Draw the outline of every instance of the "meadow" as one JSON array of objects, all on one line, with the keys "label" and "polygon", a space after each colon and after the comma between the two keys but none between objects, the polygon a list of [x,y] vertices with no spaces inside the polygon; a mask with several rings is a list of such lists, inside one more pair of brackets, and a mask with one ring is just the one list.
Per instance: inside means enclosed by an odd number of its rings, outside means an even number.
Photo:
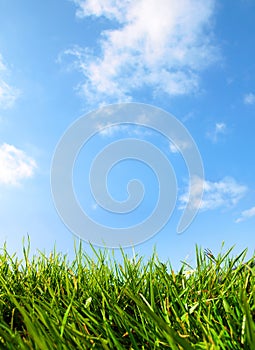
[{"label": "meadow", "polygon": [[16,255],[9,255],[5,245],[0,251],[0,349],[45,349],[49,350],[58,349],[135,349],[254,349],[255,339],[255,269],[252,263],[254,258],[244,264],[246,251],[235,257],[231,256],[231,250],[212,258],[196,246],[196,263],[195,270],[184,263],[178,272],[172,270],[170,261],[163,263],[159,261],[156,253],[147,261],[137,255],[130,259],[124,254],[121,262],[116,260],[113,254],[106,250],[94,251],[96,257],[92,258],[83,252],[81,244],[76,250],[76,258],[69,262],[66,256],[53,250],[49,256],[39,253],[29,258],[29,245],[23,248],[23,258],[19,259]]}]

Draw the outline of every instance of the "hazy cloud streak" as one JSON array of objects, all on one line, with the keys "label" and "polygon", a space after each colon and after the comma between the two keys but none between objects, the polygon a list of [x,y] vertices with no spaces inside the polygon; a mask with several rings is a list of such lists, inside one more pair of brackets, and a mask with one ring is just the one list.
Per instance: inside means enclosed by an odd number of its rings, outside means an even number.
[{"label": "hazy cloud streak", "polygon": [[253,207],[247,210],[242,211],[242,212],[239,218],[234,221],[237,223],[248,220],[249,218],[250,220],[250,218],[255,216],[255,207]]},{"label": "hazy cloud streak", "polygon": [[8,70],[6,66],[3,61],[2,55],[0,53],[0,108],[5,109],[12,107],[12,106],[19,95],[20,93],[17,89],[9,85],[4,79],[4,74],[5,76]]},{"label": "hazy cloud streak", "polygon": [[[226,177],[221,180],[217,182],[204,181],[199,178],[194,178],[189,190],[191,194],[191,201],[194,207],[199,207],[200,210],[209,210],[236,205],[245,194],[247,191],[247,187],[243,185],[237,183],[232,177]],[[187,204],[188,198],[189,193],[188,190],[183,194],[179,197],[180,205],[180,210]],[[200,191],[203,186],[204,190],[202,201],[197,199],[197,195]]]}]

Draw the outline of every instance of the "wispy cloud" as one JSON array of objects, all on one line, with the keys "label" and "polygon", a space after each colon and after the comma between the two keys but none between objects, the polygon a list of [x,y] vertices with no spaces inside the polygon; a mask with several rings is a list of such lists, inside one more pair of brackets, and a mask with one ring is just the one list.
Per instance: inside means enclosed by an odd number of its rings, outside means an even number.
[{"label": "wispy cloud", "polygon": [[15,186],[20,185],[20,181],[24,179],[32,177],[36,168],[36,164],[35,160],[30,157],[23,151],[10,144],[5,143],[0,146],[0,184],[9,185],[13,185]]},{"label": "wispy cloud", "polygon": [[127,133],[128,126],[126,125],[113,125],[112,127],[110,123],[108,127],[106,123],[106,125],[100,124],[99,124],[97,125],[97,129],[99,133],[99,135],[100,135],[104,137],[110,137],[115,135],[121,132],[126,131]]},{"label": "wispy cloud", "polygon": [[251,105],[255,104],[255,94],[253,93],[249,93],[245,95],[244,98],[244,103],[247,105]]},{"label": "wispy cloud", "polygon": [[216,143],[218,140],[220,135],[222,135],[226,134],[227,130],[227,128],[226,124],[222,122],[217,122],[219,123],[216,123],[213,130],[209,132],[208,131],[206,135],[212,142]]},{"label": "wispy cloud", "polygon": [[255,207],[253,207],[247,210],[242,211],[240,217],[235,220],[235,223],[239,223],[240,222],[245,221],[255,216]]},{"label": "wispy cloud", "polygon": [[[209,210],[216,209],[222,207],[229,207],[237,204],[247,191],[247,187],[236,182],[236,180],[230,177],[226,177],[221,180],[217,182],[206,181],[199,178],[194,178],[191,183],[190,190],[191,205],[195,208],[199,208],[201,210]],[[188,190],[179,198],[180,204],[180,208],[183,209],[187,205],[189,198],[189,194]],[[203,187],[204,191],[202,201],[199,200],[199,195]]]},{"label": "wispy cloud", "polygon": [[112,125],[109,122],[109,126],[106,122],[106,124],[98,124],[97,126],[97,130],[100,136],[106,137],[110,137],[115,136],[121,133],[124,133],[126,137],[133,137],[146,138],[146,137],[151,135],[152,131],[147,128],[142,127],[144,126],[126,124],[122,124]]},{"label": "wispy cloud", "polygon": [[0,54],[0,72],[6,71],[6,67],[4,63],[3,64],[3,59],[1,53]]},{"label": "wispy cloud", "polygon": [[174,143],[170,142],[169,145],[169,146],[171,153],[178,153],[183,151],[193,146],[189,142],[185,140],[178,140],[177,143],[177,147]]},{"label": "wispy cloud", "polygon": [[89,100],[121,101],[130,99],[133,92],[146,87],[153,88],[154,93],[163,92],[169,95],[179,95],[191,93],[199,89],[199,73],[218,58],[218,52],[213,43],[211,28],[211,19],[214,9],[214,0],[187,0],[183,1],[175,0],[141,0],[137,1],[123,0],[73,0],[78,7],[77,16],[82,17],[99,17],[103,16],[113,21],[114,29],[101,32],[99,55],[78,47],[65,52],[75,57],[77,67],[83,73],[85,80],[81,87],[82,94]]},{"label": "wispy cloud", "polygon": [[19,91],[13,87],[9,85],[3,80],[0,77],[0,108],[5,109],[7,109],[13,106],[14,103],[19,95]]},{"label": "wispy cloud", "polygon": [[3,61],[1,54],[0,55],[0,109],[6,109],[12,107],[12,106],[19,95],[20,93],[17,89],[8,84],[4,79],[4,74],[5,76],[8,70],[6,66]]}]

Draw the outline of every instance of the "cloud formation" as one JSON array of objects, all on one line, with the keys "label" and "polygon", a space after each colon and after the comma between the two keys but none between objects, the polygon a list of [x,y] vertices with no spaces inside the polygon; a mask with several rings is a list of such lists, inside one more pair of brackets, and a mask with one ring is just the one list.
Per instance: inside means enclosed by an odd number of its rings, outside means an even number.
[{"label": "cloud formation", "polygon": [[[190,190],[191,196],[191,204],[194,208],[198,208],[201,210],[211,210],[223,207],[223,208],[232,206],[237,204],[247,191],[247,187],[243,185],[237,183],[232,177],[226,177],[221,180],[217,182],[213,182],[204,180],[199,178],[193,178],[191,182]],[[180,203],[180,209],[183,209],[187,205],[189,197],[188,189],[179,199]],[[199,200],[199,195],[203,187],[204,191],[202,201]]]},{"label": "cloud formation", "polygon": [[251,93],[249,93],[245,95],[244,98],[244,103],[247,105],[251,105],[255,104],[255,94]]},{"label": "cloud formation", "polygon": [[178,140],[177,143],[177,147],[174,143],[170,142],[169,145],[169,146],[171,153],[178,153],[183,151],[187,149],[192,147],[192,144],[190,143],[186,140]]},{"label": "cloud formation", "polygon": [[255,207],[253,207],[247,210],[242,211],[241,215],[240,216],[240,217],[235,220],[235,223],[239,223],[240,222],[245,221],[255,216]]},{"label": "cloud formation", "polygon": [[218,140],[220,135],[224,135],[226,133],[227,129],[227,128],[226,124],[222,122],[217,122],[219,123],[216,123],[214,128],[213,131],[207,133],[206,135],[212,142],[216,143]]},{"label": "cloud formation", "polygon": [[171,96],[192,93],[199,89],[199,73],[218,58],[218,52],[213,43],[211,28],[211,20],[214,9],[214,0],[139,0],[135,1],[127,0],[73,0],[78,7],[77,16],[82,17],[104,17],[112,21],[115,29],[106,30],[101,33],[99,54],[95,54],[87,49],[76,47],[65,52],[74,56],[78,68],[83,74],[85,79],[81,87],[81,92],[89,101],[105,99],[109,102],[126,101],[131,99],[132,93],[142,88],[151,88],[154,94],[162,92]]},{"label": "cloud formation", "polygon": [[7,72],[7,68],[3,61],[1,54],[0,55],[0,109],[6,109],[12,107],[19,94],[19,91],[15,88],[11,86],[4,80],[4,76]]},{"label": "cloud formation", "polygon": [[0,184],[16,186],[19,185],[21,180],[32,177],[36,168],[36,162],[23,151],[10,144],[5,143],[0,146]]}]

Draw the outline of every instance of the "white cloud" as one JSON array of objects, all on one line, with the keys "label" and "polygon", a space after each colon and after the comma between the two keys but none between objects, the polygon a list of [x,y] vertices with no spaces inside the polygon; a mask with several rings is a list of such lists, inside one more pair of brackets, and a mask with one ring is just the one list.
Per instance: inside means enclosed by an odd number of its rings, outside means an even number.
[{"label": "white cloud", "polygon": [[169,145],[170,151],[173,153],[178,153],[191,147],[193,146],[187,141],[185,140],[178,140],[177,143],[178,146],[177,147],[174,143],[170,142]]},{"label": "white cloud", "polygon": [[13,87],[9,85],[3,80],[0,79],[0,108],[5,109],[12,107],[14,103],[19,95],[19,91]]},{"label": "white cloud", "polygon": [[77,4],[79,8],[77,12],[77,16],[80,17],[90,16],[90,15],[99,17],[100,16],[105,16],[106,18],[113,19],[115,18],[120,20],[124,18],[125,8],[130,2],[130,0],[129,1],[125,0],[103,0],[105,1],[97,0],[74,0],[74,4],[75,2]]},{"label": "white cloud", "polygon": [[226,133],[227,131],[227,127],[225,123],[219,122],[221,123],[216,123],[213,131],[209,132],[206,134],[209,139],[215,143],[218,141],[219,135],[222,135]]},{"label": "white cloud", "polygon": [[98,124],[97,127],[97,129],[100,135],[106,137],[110,137],[115,135],[120,132],[126,131],[128,127],[129,126],[123,125],[112,125],[112,127],[110,123],[108,127],[108,125]]},{"label": "white cloud", "polygon": [[0,108],[5,109],[12,107],[12,106],[19,95],[19,91],[15,88],[9,85],[4,79],[3,75],[7,72],[7,68],[3,61],[1,54],[0,55]]},{"label": "white cloud", "polygon": [[252,105],[255,104],[255,94],[251,93],[249,93],[245,95],[244,98],[244,103],[248,105]]},{"label": "white cloud", "polygon": [[216,133],[224,133],[226,129],[226,124],[224,123],[216,123],[215,129]]},{"label": "white cloud", "polygon": [[84,75],[85,81],[81,87],[82,92],[88,100],[98,99],[100,101],[106,99],[114,102],[118,101],[129,100],[132,93],[138,89],[146,87],[153,88],[154,94],[160,91],[170,95],[178,95],[190,93],[198,90],[200,71],[216,60],[218,55],[217,49],[213,46],[210,26],[214,8],[214,0],[139,0],[135,1],[127,0],[73,0],[78,7],[77,16],[82,17],[92,16],[97,17],[103,16],[114,21],[114,29],[101,32],[100,49],[101,53],[97,56],[90,53],[87,49],[75,48],[65,52],[74,56],[78,67]]},{"label": "white cloud", "polygon": [[242,212],[239,218],[238,218],[234,221],[237,223],[248,220],[249,218],[250,220],[250,218],[255,216],[255,207],[253,207],[247,210],[242,211]]},{"label": "white cloud", "polygon": [[145,127],[136,125],[124,124],[111,125],[111,123],[104,123],[106,124],[99,123],[97,126],[97,130],[100,136],[105,137],[110,137],[115,136],[120,133],[124,133],[126,137],[133,137],[146,138],[146,137],[151,135],[152,131]]},{"label": "white cloud", "polygon": [[[243,185],[237,183],[233,178],[229,177],[224,177],[221,181],[215,182],[207,181],[199,178],[195,178],[191,181],[190,192],[191,203],[194,208],[198,208],[202,210],[210,210],[222,207],[227,207],[232,206],[237,204],[247,191],[247,187]],[[189,197],[188,189],[179,199],[180,203],[180,209],[183,209],[187,205]],[[204,190],[203,197],[200,202],[199,197],[202,187]]]},{"label": "white cloud", "polygon": [[8,185],[12,185],[16,186],[19,185],[21,180],[32,177],[36,168],[36,163],[31,157],[27,156],[25,152],[19,149],[12,145],[4,143],[0,147],[0,184]]}]

